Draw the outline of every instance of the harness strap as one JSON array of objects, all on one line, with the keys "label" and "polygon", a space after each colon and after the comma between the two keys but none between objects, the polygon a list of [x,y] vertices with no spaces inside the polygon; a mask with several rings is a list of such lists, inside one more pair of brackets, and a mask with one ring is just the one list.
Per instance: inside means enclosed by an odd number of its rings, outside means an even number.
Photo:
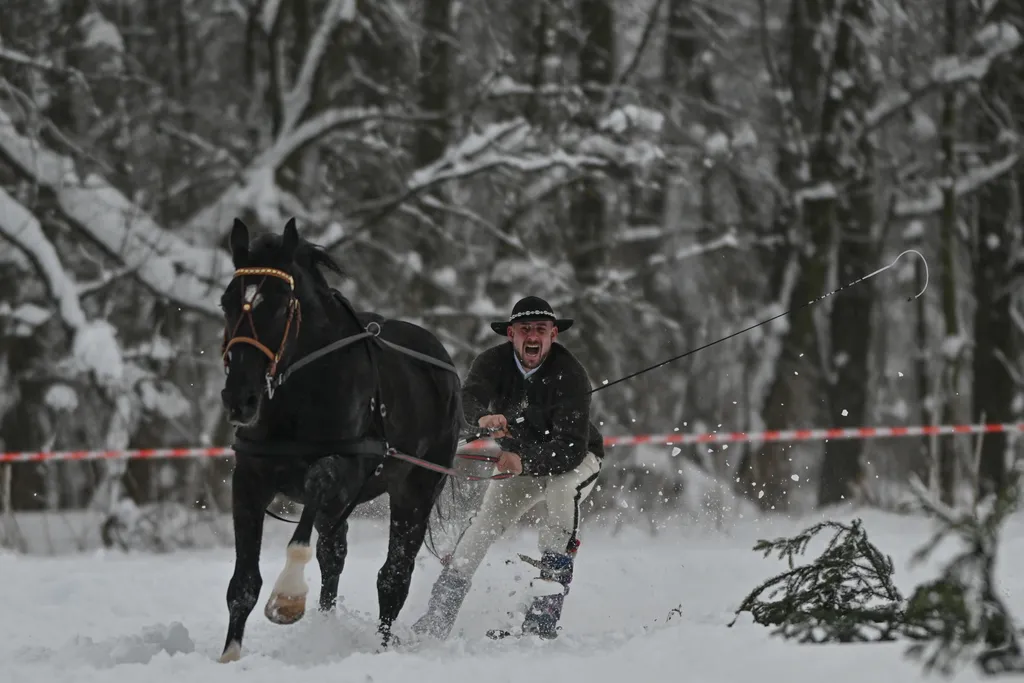
[{"label": "harness strap", "polygon": [[381,338],[379,336],[373,335],[376,341],[404,354],[458,375],[458,370],[453,365],[440,360],[423,353],[410,349]]},{"label": "harness strap", "polygon": [[[394,350],[413,358],[440,368],[458,375],[458,371],[455,366],[428,355],[394,343],[380,337],[381,325],[375,321],[370,321],[365,331],[343,338],[314,351],[291,364],[285,371],[279,374],[275,382],[276,387],[280,387],[292,373],[322,357],[351,345],[363,339],[370,338]],[[374,333],[369,330],[375,328]]]},{"label": "harness strap", "polygon": [[362,339],[372,336],[370,332],[365,331],[341,339],[331,343],[305,356],[293,363],[283,372],[279,376],[276,386],[280,386],[293,372],[318,359],[328,354],[341,349],[354,343]]}]

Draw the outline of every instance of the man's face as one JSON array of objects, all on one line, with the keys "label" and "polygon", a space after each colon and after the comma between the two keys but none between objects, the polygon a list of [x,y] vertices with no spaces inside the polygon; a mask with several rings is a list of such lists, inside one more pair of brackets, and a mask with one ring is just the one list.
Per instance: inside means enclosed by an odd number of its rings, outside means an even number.
[{"label": "man's face", "polygon": [[531,321],[511,324],[508,328],[508,336],[523,367],[528,370],[535,368],[541,364],[550,351],[552,344],[557,337],[558,330],[551,321]]}]

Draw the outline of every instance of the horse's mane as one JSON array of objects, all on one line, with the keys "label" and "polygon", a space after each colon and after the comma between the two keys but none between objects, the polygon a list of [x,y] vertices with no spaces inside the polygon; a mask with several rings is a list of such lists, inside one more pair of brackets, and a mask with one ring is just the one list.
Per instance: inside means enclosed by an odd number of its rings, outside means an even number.
[{"label": "horse's mane", "polygon": [[300,240],[294,255],[294,262],[307,273],[312,283],[319,293],[329,294],[332,289],[327,281],[321,268],[323,267],[340,275],[344,275],[342,268],[324,248],[306,240]]}]

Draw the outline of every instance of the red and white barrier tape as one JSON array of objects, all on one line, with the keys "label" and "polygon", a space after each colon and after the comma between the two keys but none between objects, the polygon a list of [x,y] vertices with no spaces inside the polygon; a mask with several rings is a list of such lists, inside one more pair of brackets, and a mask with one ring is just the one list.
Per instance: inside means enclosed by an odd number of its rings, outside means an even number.
[{"label": "red and white barrier tape", "polygon": [[[716,443],[766,442],[784,442],[818,440],[863,439],[961,434],[996,433],[1024,433],[1024,423],[995,423],[966,425],[934,425],[895,427],[872,427],[821,429],[804,429],[752,432],[718,432],[698,434],[677,433],[658,435],[614,436],[605,438],[604,443],[610,447],[626,445],[678,445]],[[84,460],[218,457],[233,457],[234,451],[229,447],[211,447],[207,448],[161,448],[153,449],[14,452],[0,453],[0,462],[76,461]],[[467,444],[461,451],[481,451],[493,442],[489,439],[480,439]]]}]

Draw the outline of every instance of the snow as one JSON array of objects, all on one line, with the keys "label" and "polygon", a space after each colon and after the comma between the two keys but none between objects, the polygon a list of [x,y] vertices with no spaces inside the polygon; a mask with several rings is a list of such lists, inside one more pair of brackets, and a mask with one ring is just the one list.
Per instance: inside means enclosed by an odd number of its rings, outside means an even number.
[{"label": "snow", "polygon": [[113,386],[120,382],[124,375],[124,363],[116,337],[118,331],[106,320],[96,320],[85,324],[74,338],[72,349],[72,355],[80,371],[93,374],[102,386]]},{"label": "snow", "polygon": [[84,47],[91,48],[103,47],[122,54],[125,49],[124,40],[115,24],[109,21],[99,11],[93,11],[84,15],[79,23],[79,28],[83,34],[82,43]]},{"label": "snow", "polygon": [[941,353],[946,359],[953,360],[961,356],[968,345],[970,341],[964,333],[957,335],[948,335],[944,337],[941,346]]},{"label": "snow", "polygon": [[634,127],[650,134],[659,134],[663,129],[665,117],[661,112],[633,104],[628,104],[612,110],[599,124],[598,129],[621,134]]},{"label": "snow", "polygon": [[169,382],[147,378],[139,383],[137,388],[142,406],[147,410],[158,414],[167,419],[179,419],[187,415],[192,408],[192,403],[183,395],[176,385]]},{"label": "snow", "polygon": [[[342,606],[331,616],[309,611],[302,622],[280,628],[262,617],[263,602],[284,562],[287,537],[293,527],[269,519],[261,566],[264,582],[260,601],[249,620],[241,662],[217,664],[226,628],[225,590],[233,567],[229,547],[159,554],[106,552],[49,557],[0,554],[0,574],[5,576],[0,648],[6,679],[23,683],[140,680],[157,683],[248,680],[257,683],[303,678],[341,681],[474,683],[478,681],[565,680],[601,683],[635,679],[642,670],[644,680],[674,680],[685,670],[687,680],[698,682],[748,681],[756,671],[772,672],[767,678],[795,683],[925,679],[918,664],[903,656],[905,643],[803,646],[778,640],[743,615],[732,629],[726,626],[739,602],[755,585],[782,569],[782,562],[751,552],[755,540],[796,533],[820,518],[737,520],[720,533],[694,524],[662,529],[655,538],[629,527],[616,536],[606,529],[586,530],[558,640],[546,642],[486,640],[482,631],[507,624],[506,610],[514,609],[534,572],[516,559],[516,552],[535,553],[535,532],[528,530],[495,544],[478,572],[449,642],[412,642],[407,626],[422,613],[439,563],[424,552],[419,559],[410,595],[396,630],[405,641],[389,653],[375,653],[376,573],[386,550],[385,527],[380,521],[353,520],[349,556],[341,582]],[[931,526],[924,519],[858,510],[871,540],[895,559],[897,584],[906,595],[914,585],[937,575],[935,562],[908,571],[908,555],[926,540]],[[1012,569],[1024,549],[1020,517],[1008,522],[998,575],[1012,610],[1024,609],[1024,578]],[[315,561],[305,569],[313,602],[320,583]],[[957,681],[982,680],[972,667],[958,673]],[[847,509],[832,516],[848,521],[855,515]],[[821,551],[812,543],[808,557]]]},{"label": "snow", "polygon": [[925,227],[923,221],[915,219],[908,222],[907,226],[902,236],[905,241],[922,240],[925,233]]},{"label": "snow", "polygon": [[75,410],[78,406],[78,399],[77,394],[74,389],[69,385],[57,382],[49,386],[44,395],[44,403],[53,410],[70,412]]},{"label": "snow", "polygon": [[50,317],[50,312],[39,306],[29,303],[25,303],[18,306],[9,312],[10,317],[26,327],[30,330],[46,322]]},{"label": "snow", "polygon": [[719,131],[713,133],[704,140],[704,151],[707,156],[719,158],[726,156],[729,150],[729,138],[723,133]]}]

